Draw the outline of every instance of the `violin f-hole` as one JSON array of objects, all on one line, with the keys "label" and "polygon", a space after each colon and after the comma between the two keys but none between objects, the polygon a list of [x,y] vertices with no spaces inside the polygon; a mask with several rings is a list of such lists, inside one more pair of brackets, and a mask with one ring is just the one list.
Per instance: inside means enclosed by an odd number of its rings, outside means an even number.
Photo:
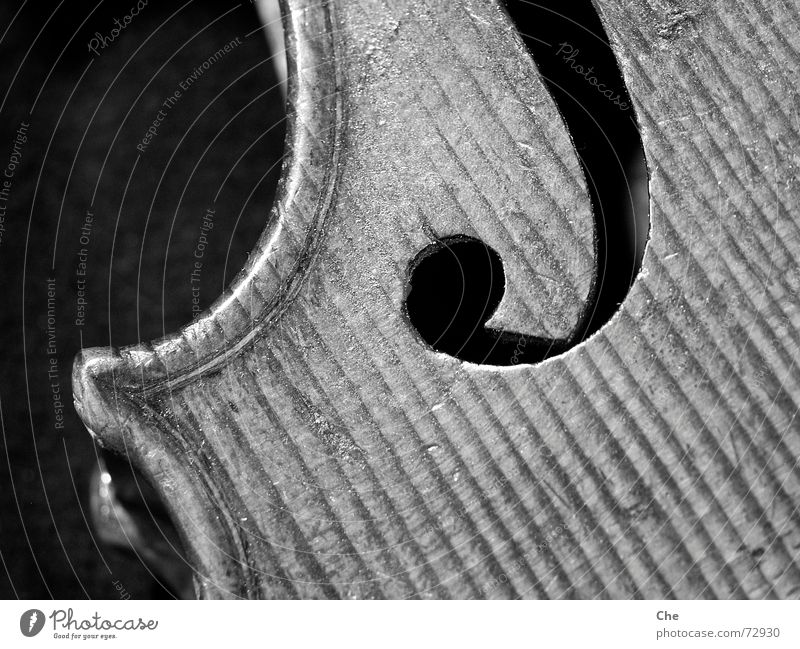
[{"label": "violin f-hole", "polygon": [[590,0],[580,0],[565,7],[554,2],[508,2],[506,7],[569,131],[583,172],[595,220],[596,263],[594,288],[580,321],[568,337],[552,339],[495,329],[485,326],[503,295],[506,280],[501,257],[489,244],[467,236],[449,236],[426,246],[409,265],[409,293],[405,307],[410,321],[423,340],[435,350],[468,362],[498,366],[537,363],[566,352],[599,330],[618,311],[641,267],[649,228],[649,215],[643,147],[628,92],[603,27]]}]

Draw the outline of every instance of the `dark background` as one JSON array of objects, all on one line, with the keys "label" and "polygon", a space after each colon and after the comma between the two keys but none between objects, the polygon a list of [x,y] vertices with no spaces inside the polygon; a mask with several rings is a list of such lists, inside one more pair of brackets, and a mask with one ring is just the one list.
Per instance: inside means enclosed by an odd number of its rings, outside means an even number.
[{"label": "dark background", "polygon": [[[136,2],[108,0],[98,4],[5,2],[0,7],[0,91],[0,171],[6,167],[20,123],[30,123],[20,165],[15,171],[0,246],[0,553],[0,598],[117,598],[119,582],[132,598],[171,596],[133,552],[107,546],[95,538],[87,510],[90,481],[99,453],[71,406],[71,361],[81,346],[125,345],[162,336],[192,319],[190,275],[204,214],[218,192],[215,221],[203,259],[201,302],[206,307],[239,269],[264,226],[277,179],[283,143],[283,102],[252,4],[224,1],[150,2],[98,57],[86,49],[95,31],[106,35]],[[598,297],[598,317],[592,327],[600,326],[624,297],[641,253],[631,235],[631,194],[625,173],[639,146],[631,111],[621,112],[554,54],[563,39],[582,51],[579,59],[594,65],[600,79],[625,91],[590,2],[514,2],[508,4],[560,106],[587,171],[600,224],[602,261],[609,289]],[[195,68],[238,35],[243,43],[204,73],[169,111],[145,154],[135,149],[164,101]],[[56,356],[65,417],[63,429],[56,428],[47,354],[47,278],[55,278]],[[84,326],[76,326],[78,250],[87,248],[87,306]],[[88,246],[79,242],[87,209],[95,216]],[[431,317],[449,319],[449,315],[430,310]],[[125,467],[113,465],[124,483]],[[488,299],[475,289],[477,303]]]},{"label": "dark background", "polygon": [[[260,25],[252,5],[232,2],[150,2],[112,44],[95,57],[86,47],[95,30],[106,36],[136,1],[102,2],[90,16],[94,3],[65,2],[53,13],[49,3],[3,4],[0,9],[2,89],[8,93],[1,110],[0,167],[4,169],[20,122],[30,122],[21,168],[16,169],[0,252],[0,295],[2,442],[0,457],[0,543],[4,570],[0,570],[0,597],[118,597],[113,581],[120,580],[132,598],[161,594],[149,573],[134,555],[95,544],[88,521],[89,476],[97,462],[95,446],[71,406],[71,361],[81,347],[128,344],[161,336],[192,319],[190,275],[203,216],[219,190],[215,221],[203,259],[201,301],[206,307],[241,266],[264,225],[276,181],[283,142],[283,103],[268,59],[270,52],[260,31],[244,38]],[[238,35],[243,43],[205,72],[167,114],[150,145],[142,155],[135,149],[163,102],[193,70]],[[59,378],[66,414],[63,431],[57,429],[47,373],[47,280],[56,278],[56,325]],[[84,327],[76,327],[77,269],[81,230],[88,209],[95,214],[87,258],[87,307]]]}]

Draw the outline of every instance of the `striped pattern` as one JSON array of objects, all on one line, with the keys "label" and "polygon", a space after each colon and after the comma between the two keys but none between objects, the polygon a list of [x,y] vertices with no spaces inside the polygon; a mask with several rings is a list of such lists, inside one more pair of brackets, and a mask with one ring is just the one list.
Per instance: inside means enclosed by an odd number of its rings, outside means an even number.
[{"label": "striped pattern", "polygon": [[280,202],[248,267],[208,314],[171,338],[122,350],[85,352],[75,366],[76,403],[88,426],[103,443],[128,453],[160,487],[182,532],[197,572],[198,595],[209,597],[680,597],[792,597],[800,595],[800,468],[798,339],[800,335],[796,151],[800,151],[797,94],[800,24],[797,7],[779,0],[755,3],[602,0],[598,5],[634,99],[650,170],[651,238],[641,274],[618,314],[591,340],[541,365],[500,368],[466,364],[425,348],[401,313],[410,260],[435,238],[461,233],[482,238],[502,256],[509,285],[493,324],[510,331],[563,338],[577,325],[595,280],[594,233],[585,185],[564,125],[503,13],[487,0],[322,2],[307,0],[291,4],[289,40],[295,59],[293,132]]}]

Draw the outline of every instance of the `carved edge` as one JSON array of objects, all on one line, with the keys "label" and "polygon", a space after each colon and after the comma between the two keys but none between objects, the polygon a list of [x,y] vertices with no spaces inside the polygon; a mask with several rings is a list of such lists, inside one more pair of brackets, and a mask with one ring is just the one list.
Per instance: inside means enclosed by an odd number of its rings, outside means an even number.
[{"label": "carved edge", "polygon": [[[283,0],[283,11],[290,76],[285,159],[270,219],[247,263],[232,283],[207,311],[177,332],[156,341],[123,347],[83,349],[75,358],[72,375],[74,406],[89,432],[102,447],[124,455],[146,474],[166,503],[174,520],[182,521],[179,531],[191,565],[195,567],[195,591],[200,598],[257,598],[264,595],[248,565],[246,544],[240,527],[216,504],[224,501],[224,485],[216,485],[213,474],[189,470],[186,459],[198,457],[191,431],[184,432],[147,404],[149,394],[171,390],[220,365],[276,320],[297,294],[315,254],[334,195],[339,170],[338,155],[344,119],[335,51],[335,24],[328,0]],[[176,503],[192,503],[192,511],[176,510]]]},{"label": "carved edge", "polygon": [[[599,272],[599,244],[598,221],[600,215],[590,196],[586,169],[582,163],[574,140],[573,133],[559,105],[555,100],[534,56],[525,43],[508,10],[505,1],[501,0],[496,6],[520,55],[528,60],[532,72],[551,107],[567,139],[568,149],[561,158],[561,162],[566,165],[575,164],[575,179],[580,189],[579,201],[586,201],[588,207],[589,229],[592,233],[588,249],[583,252],[589,256],[593,271],[588,288],[583,295],[577,286],[579,309],[574,323],[556,326],[551,322],[546,336],[528,336],[528,338],[541,342],[556,341],[571,343],[579,335],[593,315],[600,281]],[[503,297],[495,310],[487,320],[484,326],[488,329],[507,332],[511,335],[517,335],[514,331],[515,319],[508,298],[508,294],[504,293]],[[574,226],[570,225],[570,235],[585,245],[586,243],[581,232],[575,231]],[[495,369],[506,369],[503,365],[466,364]],[[551,360],[564,354],[559,354],[546,360]],[[553,156],[558,158],[558,153],[554,151]]]},{"label": "carved edge", "polygon": [[[344,112],[335,53],[335,24],[331,5],[325,0],[285,0],[284,19],[290,75],[287,123],[286,154],[275,200],[267,226],[245,265],[231,284],[207,311],[175,333],[154,341],[123,347],[88,350],[95,364],[104,354],[116,368],[113,384],[117,390],[124,389],[144,395],[184,384],[197,375],[212,371],[254,339],[263,328],[275,322],[296,295],[314,258],[334,195],[339,172],[338,159],[344,121]],[[82,400],[77,410],[90,430],[99,428],[92,419],[95,409],[85,407]],[[81,368],[87,357],[85,351],[76,357],[74,375],[78,381],[90,378]]]},{"label": "carved edge", "polygon": [[[241,544],[237,527],[228,514],[218,508],[220,486],[213,484],[213,477],[206,473],[187,470],[187,459],[198,456],[190,438],[155,412],[142,400],[125,391],[116,389],[116,383],[131,380],[129,365],[113,350],[89,349],[79,353],[72,376],[75,406],[93,437],[100,446],[126,456],[134,465],[147,468],[146,474],[163,499],[173,520],[190,521],[190,525],[180,525],[178,531],[190,563],[195,569],[195,590],[199,597],[233,598],[258,596],[258,587],[252,580],[239,548]],[[191,504],[191,512],[177,507],[179,502]]]}]

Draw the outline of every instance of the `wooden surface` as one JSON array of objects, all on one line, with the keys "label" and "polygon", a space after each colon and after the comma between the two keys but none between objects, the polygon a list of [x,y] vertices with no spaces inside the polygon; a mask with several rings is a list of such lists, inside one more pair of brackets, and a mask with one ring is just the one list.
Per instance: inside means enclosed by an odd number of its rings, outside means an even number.
[{"label": "wooden surface", "polygon": [[290,0],[287,25],[292,110],[289,159],[265,233],[240,276],[209,312],[169,338],[121,350],[86,350],[75,363],[75,405],[101,444],[127,454],[156,483],[176,520],[197,573],[197,595],[205,597],[789,597],[800,595],[800,494],[797,347],[800,323],[797,161],[800,22],[797,7],[777,0],[757,3],[601,0],[596,2],[634,102],[650,175],[650,239],[640,275],[615,317],[587,341],[540,365],[492,366],[465,363],[429,348],[416,333],[403,310],[412,260],[428,245],[446,236],[467,235],[486,241],[503,259],[507,290],[490,326],[511,333],[566,340],[585,316],[598,277],[591,203],[569,135],[519,38],[497,4],[486,0],[333,2]]}]

